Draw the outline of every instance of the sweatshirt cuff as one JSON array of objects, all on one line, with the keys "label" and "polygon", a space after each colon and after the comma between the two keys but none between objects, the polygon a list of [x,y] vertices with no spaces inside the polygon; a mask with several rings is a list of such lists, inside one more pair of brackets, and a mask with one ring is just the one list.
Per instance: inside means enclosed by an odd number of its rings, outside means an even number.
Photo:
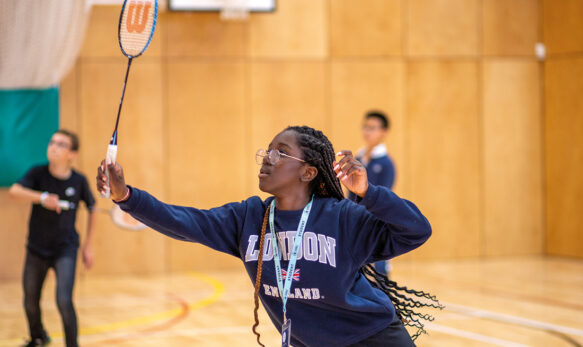
[{"label": "sweatshirt cuff", "polygon": [[374,206],[378,200],[381,188],[377,187],[379,186],[371,185],[369,182],[369,186],[367,191],[364,197],[359,199],[358,203],[368,208]]},{"label": "sweatshirt cuff", "polygon": [[129,185],[127,185],[127,186],[129,190],[129,197],[127,200],[117,203],[116,203],[122,210],[126,211],[135,209],[138,204],[139,198],[137,195],[139,195],[139,190]]}]

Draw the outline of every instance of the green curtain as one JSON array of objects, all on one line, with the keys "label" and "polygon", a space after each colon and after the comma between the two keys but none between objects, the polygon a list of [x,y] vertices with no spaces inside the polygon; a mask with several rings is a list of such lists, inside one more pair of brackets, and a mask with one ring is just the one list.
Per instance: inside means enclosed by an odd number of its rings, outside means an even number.
[{"label": "green curtain", "polygon": [[0,90],[0,187],[6,187],[11,185],[22,177],[32,166],[47,162],[46,153],[48,143],[53,133],[59,128],[59,92],[58,87],[41,89]]}]

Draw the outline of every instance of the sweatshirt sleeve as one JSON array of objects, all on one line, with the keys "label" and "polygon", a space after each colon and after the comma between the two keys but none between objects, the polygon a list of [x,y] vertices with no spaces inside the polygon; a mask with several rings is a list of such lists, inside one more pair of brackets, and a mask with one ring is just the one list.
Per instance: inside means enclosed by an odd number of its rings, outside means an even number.
[{"label": "sweatshirt sleeve", "polygon": [[230,203],[220,207],[204,210],[189,207],[172,205],[161,202],[148,193],[131,186],[131,194],[128,200],[119,204],[120,208],[136,219],[155,230],[174,239],[200,243],[221,252],[240,257],[240,252],[238,246],[239,236],[243,226],[247,205],[246,201],[238,203]]},{"label": "sweatshirt sleeve", "polygon": [[409,201],[402,199],[385,187],[370,185],[365,197],[358,200],[358,205],[347,201],[344,207],[348,209],[346,215],[346,231],[350,247],[349,251],[352,255],[354,260],[359,266],[374,261],[389,259],[408,252],[422,245],[431,236],[431,227],[428,221],[414,204]]}]

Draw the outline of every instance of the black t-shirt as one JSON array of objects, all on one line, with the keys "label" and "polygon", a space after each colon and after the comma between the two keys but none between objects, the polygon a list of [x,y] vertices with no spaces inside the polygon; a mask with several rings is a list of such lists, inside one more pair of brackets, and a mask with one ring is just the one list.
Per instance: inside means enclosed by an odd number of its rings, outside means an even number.
[{"label": "black t-shirt", "polygon": [[68,201],[69,209],[61,209],[60,215],[55,211],[47,209],[39,204],[33,204],[29,222],[28,250],[43,257],[51,257],[57,255],[66,248],[79,246],[79,236],[75,228],[76,214],[80,200],[84,202],[89,211],[93,209],[95,200],[90,190],[85,176],[73,170],[71,176],[64,180],[56,178],[50,174],[48,165],[42,165],[31,168],[18,183],[23,186],[35,190],[57,194],[60,200]]}]

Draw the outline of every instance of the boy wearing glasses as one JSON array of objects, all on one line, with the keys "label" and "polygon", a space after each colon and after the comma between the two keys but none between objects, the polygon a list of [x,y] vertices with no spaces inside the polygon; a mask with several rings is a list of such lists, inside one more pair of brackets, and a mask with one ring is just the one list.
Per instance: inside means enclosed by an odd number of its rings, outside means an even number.
[{"label": "boy wearing glasses", "polygon": [[[369,183],[378,186],[383,186],[387,188],[392,189],[395,177],[395,170],[393,162],[387,153],[387,149],[384,143],[390,127],[390,122],[387,116],[381,111],[370,111],[365,115],[362,127],[362,133],[365,146],[358,151],[356,155],[357,160],[365,165],[368,177]],[[374,264],[377,271],[384,275],[389,276],[390,268],[390,261],[379,261]],[[355,201],[356,195],[349,193],[349,199]]]},{"label": "boy wearing glasses", "polygon": [[76,213],[82,200],[89,212],[86,240],[82,248],[82,257],[85,267],[89,269],[93,263],[92,240],[95,219],[93,209],[95,201],[85,176],[74,170],[71,164],[78,154],[79,141],[75,134],[66,130],[58,130],[51,138],[47,151],[48,164],[32,167],[21,180],[13,184],[9,191],[10,196],[15,200],[33,203],[30,218],[26,257],[23,275],[24,303],[31,339],[25,346],[42,346],[49,343],[50,339],[42,324],[40,306],[41,290],[49,269],[53,267],[56,277],[56,295],[58,309],[62,319],[67,347],[77,346],[77,319],[72,299],[75,274],[77,253],[79,246],[79,236],[75,228]]}]

